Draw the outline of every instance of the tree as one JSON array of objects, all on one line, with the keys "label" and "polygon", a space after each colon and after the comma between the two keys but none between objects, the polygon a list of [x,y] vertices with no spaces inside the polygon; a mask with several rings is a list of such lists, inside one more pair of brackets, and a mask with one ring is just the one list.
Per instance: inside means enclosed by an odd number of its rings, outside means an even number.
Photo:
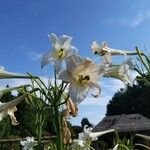
[{"label": "tree", "polygon": [[127,91],[125,93],[121,93],[121,91],[117,92],[113,97],[112,99],[107,106],[107,111],[106,115],[115,115],[128,114],[139,113],[149,118],[150,118],[150,110],[149,112],[150,104],[150,86],[145,86],[135,85],[132,87],[128,87]]},{"label": "tree", "polygon": [[87,118],[83,118],[81,121],[81,123],[82,129],[86,124],[88,127],[92,127],[92,125]]}]

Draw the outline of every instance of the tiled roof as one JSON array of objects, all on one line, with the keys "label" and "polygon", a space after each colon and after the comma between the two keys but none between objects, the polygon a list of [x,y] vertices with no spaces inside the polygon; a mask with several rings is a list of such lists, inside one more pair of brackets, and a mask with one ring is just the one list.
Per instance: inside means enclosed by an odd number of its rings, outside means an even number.
[{"label": "tiled roof", "polygon": [[147,118],[139,114],[131,114],[127,115],[123,114],[122,115],[106,116],[99,124],[95,126],[94,131],[102,131],[110,129],[115,129],[119,132],[137,131],[141,131],[150,130],[150,119]]}]

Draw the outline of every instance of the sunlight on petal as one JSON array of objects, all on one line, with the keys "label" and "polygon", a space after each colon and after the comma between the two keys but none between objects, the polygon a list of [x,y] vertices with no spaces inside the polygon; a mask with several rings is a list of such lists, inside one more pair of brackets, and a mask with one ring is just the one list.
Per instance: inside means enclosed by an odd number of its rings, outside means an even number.
[{"label": "sunlight on petal", "polygon": [[47,52],[42,56],[41,63],[41,68],[42,68],[49,63],[53,63],[54,61],[53,54],[54,53],[49,51]]}]

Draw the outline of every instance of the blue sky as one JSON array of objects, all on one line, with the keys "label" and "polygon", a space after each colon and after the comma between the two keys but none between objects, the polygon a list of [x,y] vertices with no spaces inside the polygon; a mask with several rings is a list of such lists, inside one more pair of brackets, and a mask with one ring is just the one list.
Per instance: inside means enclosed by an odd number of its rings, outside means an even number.
[{"label": "blue sky", "polygon": [[[0,60],[0,64],[10,71],[14,72],[23,73],[30,72],[41,76],[48,72],[49,67],[47,67],[43,70],[40,69],[40,58],[47,50],[51,49],[51,44],[48,39],[47,34],[54,32],[59,36],[65,34],[73,36],[73,45],[77,47],[81,56],[89,57],[98,62],[100,58],[94,56],[91,52],[90,46],[93,40],[101,42],[105,40],[109,43],[110,47],[127,50],[134,50],[135,45],[142,49],[146,48],[148,51],[150,48],[150,7],[150,1],[142,0],[76,0],[31,0],[33,1],[25,0],[0,0],[0,53],[1,51]],[[104,115],[106,110],[106,105],[112,96],[123,84],[117,80],[101,80],[102,91],[101,98],[97,100],[93,100],[90,96],[79,107],[79,117],[71,119],[73,124],[80,124],[81,119],[84,117],[88,117],[93,124],[97,124]],[[12,85],[16,84],[20,84],[25,81],[14,81]],[[116,61],[122,62],[122,57]],[[5,84],[1,84],[1,86]]]}]

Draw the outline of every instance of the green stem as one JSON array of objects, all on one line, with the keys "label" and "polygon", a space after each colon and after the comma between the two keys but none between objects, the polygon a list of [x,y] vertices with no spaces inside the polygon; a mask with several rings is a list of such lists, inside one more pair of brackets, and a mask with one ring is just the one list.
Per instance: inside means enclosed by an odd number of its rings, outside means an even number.
[{"label": "green stem", "polygon": [[41,150],[42,148],[42,144],[41,146],[42,140],[41,142],[42,134],[42,123],[43,125],[42,121],[43,117],[42,119],[43,116],[42,113],[37,112],[37,116],[36,114],[37,118],[36,117],[37,121],[37,129],[38,143],[38,150]]},{"label": "green stem", "polygon": [[54,120],[57,136],[57,142],[56,146],[57,144],[57,149],[60,150],[64,150],[63,142],[62,138],[63,140],[62,133],[62,121],[61,117],[59,113],[58,107],[56,105],[54,108]]},{"label": "green stem", "polygon": [[129,150],[125,145],[121,144],[119,144],[119,146],[125,148],[127,150]]}]

